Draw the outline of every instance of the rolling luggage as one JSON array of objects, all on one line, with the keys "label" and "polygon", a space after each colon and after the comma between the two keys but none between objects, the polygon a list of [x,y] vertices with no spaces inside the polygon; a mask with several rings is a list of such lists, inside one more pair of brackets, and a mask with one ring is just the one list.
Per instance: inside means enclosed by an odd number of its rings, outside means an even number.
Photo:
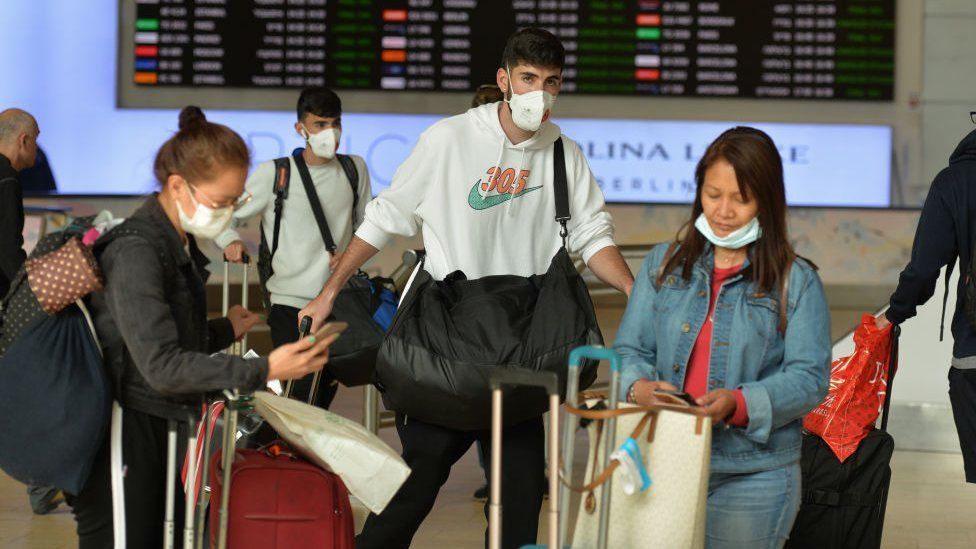
[{"label": "rolling luggage", "polygon": [[[211,491],[214,501],[220,503],[210,507],[211,542],[216,548],[256,549],[317,547],[321,548],[350,549],[354,547],[354,522],[348,491],[340,478],[297,455],[283,442],[277,441],[258,449],[236,449],[232,433],[236,432],[239,411],[248,408],[248,397],[229,395],[224,411],[225,425],[223,446],[210,461]],[[314,402],[319,376],[316,372],[308,404]],[[311,318],[305,318],[302,324],[302,337],[307,336]],[[289,397],[293,383],[287,383],[284,396]]]},{"label": "rolling luggage", "polygon": [[884,518],[891,475],[890,462],[894,449],[894,440],[886,430],[888,418],[893,378],[897,368],[899,328],[896,324],[892,329],[892,348],[880,428],[872,430],[861,442],[856,451],[843,462],[839,461],[833,451],[824,440],[813,434],[804,434],[801,459],[802,479],[802,504],[785,547],[791,549],[875,549],[881,547]]},{"label": "rolling luggage", "polygon": [[534,386],[544,388],[549,400],[550,423],[548,432],[549,478],[548,543],[550,547],[559,547],[558,538],[559,504],[558,496],[559,482],[558,458],[559,452],[559,411],[561,394],[557,375],[553,372],[539,372],[526,369],[506,368],[498,368],[491,373],[490,380],[492,406],[490,479],[489,514],[489,549],[498,549],[501,545],[502,512],[501,499],[501,472],[503,408],[503,386]]}]

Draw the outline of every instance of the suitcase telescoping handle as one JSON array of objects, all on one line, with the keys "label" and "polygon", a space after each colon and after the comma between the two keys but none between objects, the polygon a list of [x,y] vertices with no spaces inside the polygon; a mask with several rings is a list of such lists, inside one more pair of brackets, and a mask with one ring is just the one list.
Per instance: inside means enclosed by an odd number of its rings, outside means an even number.
[{"label": "suitcase telescoping handle", "polygon": [[[313,320],[311,316],[304,316],[301,320],[299,327],[299,338],[303,339],[309,335],[311,330],[312,320]],[[288,380],[285,384],[284,392],[283,396],[286,398],[291,398],[294,384],[294,380]],[[315,386],[318,381],[318,371],[313,377],[312,387],[310,389],[308,404],[314,404],[314,398]]]},{"label": "suitcase telescoping handle", "polygon": [[[608,403],[608,409],[613,410],[617,408],[617,403],[620,392],[620,375],[621,361],[619,355],[612,349],[600,346],[585,346],[574,349],[570,354],[567,387],[567,403],[578,408],[579,377],[581,367],[585,359],[604,360],[609,362],[611,371],[610,388]],[[601,489],[600,511],[597,549],[606,549],[608,541],[609,512],[612,478],[609,478]],[[570,414],[567,418],[564,434],[563,476],[567,479],[572,478],[572,472],[575,436],[578,425],[578,418]],[[612,417],[607,420],[604,432],[607,442],[604,446],[605,450],[600,467],[604,470],[610,461],[616,438],[616,418]],[[569,516],[566,512],[560,521],[559,540],[557,547],[562,547],[567,541]],[[562,490],[560,508],[569,510],[570,490]]]},{"label": "suitcase telescoping handle", "polygon": [[[222,299],[222,315],[226,318],[230,305],[230,261],[224,255],[223,274]],[[248,308],[249,298],[249,287],[248,278],[250,262],[250,257],[245,251],[241,258],[242,268],[242,292],[241,303],[244,308]],[[236,342],[230,346],[230,352],[233,354],[243,355],[247,348],[247,335],[246,333],[239,343]]]},{"label": "suitcase telescoping handle", "polygon": [[881,420],[880,431],[887,431],[887,426],[891,399],[892,395],[893,381],[898,365],[899,343],[901,327],[895,323],[891,329],[891,348],[889,360],[888,377],[886,381],[885,396]]},{"label": "suitcase telescoping handle", "polygon": [[549,434],[549,506],[548,539],[549,547],[558,548],[559,502],[558,498],[559,482],[558,464],[559,448],[559,409],[560,403],[559,380],[554,372],[538,372],[517,368],[500,368],[492,372],[490,379],[492,394],[491,457],[489,513],[489,549],[498,549],[501,545],[501,530],[502,526],[501,513],[502,411],[502,386],[538,386],[545,389],[549,398],[550,416]]}]

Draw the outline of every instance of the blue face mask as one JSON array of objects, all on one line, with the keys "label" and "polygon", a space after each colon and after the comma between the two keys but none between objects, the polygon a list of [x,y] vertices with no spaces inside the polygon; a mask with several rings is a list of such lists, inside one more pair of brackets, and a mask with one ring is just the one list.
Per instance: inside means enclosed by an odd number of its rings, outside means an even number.
[{"label": "blue face mask", "polygon": [[739,249],[756,241],[762,235],[762,231],[758,221],[758,217],[755,217],[742,227],[723,237],[716,235],[710,226],[703,212],[695,221],[695,228],[713,245],[728,249]]}]

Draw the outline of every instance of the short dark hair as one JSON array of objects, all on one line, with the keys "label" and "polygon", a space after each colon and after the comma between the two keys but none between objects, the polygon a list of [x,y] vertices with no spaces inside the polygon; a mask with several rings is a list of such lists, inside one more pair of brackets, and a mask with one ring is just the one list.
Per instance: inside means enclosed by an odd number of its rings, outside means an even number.
[{"label": "short dark hair", "polygon": [[302,90],[297,103],[297,117],[300,122],[308,113],[318,116],[328,118],[333,118],[340,117],[342,113],[341,100],[335,92],[326,87],[310,87]]},{"label": "short dark hair", "polygon": [[501,67],[509,69],[518,65],[523,64],[551,68],[563,69],[565,61],[565,48],[555,35],[541,28],[529,27],[515,32],[509,38],[504,49],[501,60]]}]

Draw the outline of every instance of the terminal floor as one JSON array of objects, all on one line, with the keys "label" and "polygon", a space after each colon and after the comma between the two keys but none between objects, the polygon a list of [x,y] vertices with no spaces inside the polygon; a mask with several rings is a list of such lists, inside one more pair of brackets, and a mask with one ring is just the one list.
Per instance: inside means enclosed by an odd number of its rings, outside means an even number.
[{"label": "terminal floor", "polygon": [[[967,485],[963,480],[961,455],[900,451],[893,458],[893,479],[886,520],[883,547],[890,549],[959,549],[976,547],[976,520],[972,517],[976,504],[976,486]],[[484,482],[473,448],[455,467],[451,478],[441,491],[434,509],[416,536],[413,548],[483,548],[484,522],[482,504],[471,499],[471,494]],[[70,511],[64,506],[47,516],[32,516],[23,486],[0,473],[0,549],[48,549],[76,547],[75,525]],[[361,390],[342,389],[334,409],[345,416],[358,419],[360,415]],[[381,436],[397,449],[398,445],[393,429],[384,429]],[[357,527],[361,527],[362,517],[357,516]]]}]

